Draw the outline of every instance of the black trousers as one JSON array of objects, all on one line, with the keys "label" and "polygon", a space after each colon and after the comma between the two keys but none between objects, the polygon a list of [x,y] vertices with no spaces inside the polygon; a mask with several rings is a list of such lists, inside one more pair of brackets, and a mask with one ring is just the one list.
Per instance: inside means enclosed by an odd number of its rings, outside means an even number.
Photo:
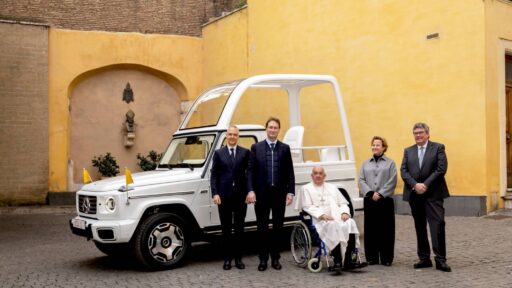
[{"label": "black trousers", "polygon": [[[243,236],[244,232],[244,228],[247,206],[244,201],[239,197],[232,197],[234,198],[221,199],[221,203],[218,207],[219,214],[222,230],[222,249],[225,260],[231,260],[232,258],[241,259],[243,253],[242,249],[244,242]],[[234,227],[234,235],[232,232]]]},{"label": "black trousers", "polygon": [[378,263],[388,263],[392,263],[394,258],[395,230],[395,217],[394,202],[393,198],[382,198],[376,202],[372,200],[371,195],[364,197],[364,244],[366,260]]},{"label": "black trousers", "polygon": [[[268,262],[269,255],[274,260],[280,260],[280,241],[282,238],[282,234],[286,203],[286,196],[283,197],[282,192],[272,186],[265,189],[265,199],[256,198],[255,210],[257,221],[257,226],[258,242],[260,243],[259,256],[260,261]],[[269,230],[268,225],[270,221],[270,212],[272,212],[272,230]]]},{"label": "black trousers", "polygon": [[[355,234],[349,234],[349,239],[345,254],[343,266],[345,267],[349,267],[355,264],[353,263],[352,262],[351,255],[355,248]],[[343,261],[343,258],[341,254],[341,245],[339,244],[331,251],[331,255],[333,256],[334,263],[340,263],[340,265]]]},{"label": "black trousers", "polygon": [[412,215],[414,219],[417,241],[417,252],[420,260],[429,259],[430,257],[430,248],[427,231],[427,221],[430,228],[431,239],[436,261],[446,261],[445,223],[444,218],[445,211],[443,205],[445,200],[441,199],[426,198],[420,195],[412,195],[409,203],[411,208]]}]

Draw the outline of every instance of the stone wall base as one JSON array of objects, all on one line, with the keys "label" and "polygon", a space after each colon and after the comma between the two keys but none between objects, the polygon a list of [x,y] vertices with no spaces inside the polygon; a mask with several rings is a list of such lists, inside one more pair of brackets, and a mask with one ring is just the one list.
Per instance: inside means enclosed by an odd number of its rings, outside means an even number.
[{"label": "stone wall base", "polygon": [[[445,216],[481,216],[487,214],[486,203],[486,196],[451,196],[445,200],[444,204],[445,212]],[[396,214],[405,215],[410,215],[411,213],[409,203],[402,200],[402,194],[394,195],[395,205],[395,210]]]}]

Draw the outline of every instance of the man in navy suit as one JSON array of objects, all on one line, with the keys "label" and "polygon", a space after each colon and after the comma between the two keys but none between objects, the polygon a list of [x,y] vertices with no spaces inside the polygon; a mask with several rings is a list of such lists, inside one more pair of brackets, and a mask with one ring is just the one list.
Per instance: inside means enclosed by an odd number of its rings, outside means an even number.
[{"label": "man in navy suit", "polygon": [[[267,268],[269,253],[272,260],[271,265],[275,270],[280,270],[282,267],[279,261],[280,257],[279,247],[284,219],[286,205],[290,205],[293,199],[295,187],[295,183],[292,159],[289,146],[277,140],[280,128],[280,119],[272,117],[266,121],[266,127],[267,139],[252,145],[247,173],[248,177],[248,188],[247,203],[255,203],[255,209],[257,220],[257,226],[260,248],[259,256],[260,262],[258,270],[264,272]],[[272,212],[272,230],[270,234],[268,226],[271,210]]]},{"label": "man in navy suit", "polygon": [[444,176],[446,174],[448,163],[444,145],[439,143],[429,141],[429,128],[427,124],[423,123],[416,123],[413,127],[413,133],[416,144],[405,149],[401,167],[401,176],[404,182],[403,200],[409,202],[414,220],[417,239],[417,253],[420,261],[412,266],[416,269],[432,267],[432,262],[430,258],[430,247],[427,234],[427,220],[430,228],[433,250],[435,255],[436,269],[446,272],[452,272],[446,261],[445,224],[444,217],[445,211],[443,205],[445,198],[449,197],[449,191]]},{"label": "man in navy suit", "polygon": [[[242,249],[244,228],[247,206],[245,202],[247,194],[247,188],[246,173],[249,157],[249,150],[238,146],[239,130],[235,125],[228,128],[226,136],[227,141],[227,145],[215,151],[213,161],[210,180],[213,199],[214,204],[218,205],[219,214],[222,230],[222,243],[224,258],[223,270],[227,270],[231,269],[231,263],[233,256],[235,259],[235,266],[239,269],[244,269],[245,265],[242,261]],[[232,227],[234,227],[235,233],[232,235]]]}]

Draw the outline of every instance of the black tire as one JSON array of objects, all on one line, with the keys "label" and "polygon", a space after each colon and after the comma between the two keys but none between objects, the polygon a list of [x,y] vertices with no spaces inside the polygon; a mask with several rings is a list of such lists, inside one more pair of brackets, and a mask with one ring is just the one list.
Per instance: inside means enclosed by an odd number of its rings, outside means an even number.
[{"label": "black tire", "polygon": [[94,242],[94,243],[99,250],[105,254],[109,256],[116,257],[127,257],[128,254],[129,256],[130,247],[128,243],[103,243],[95,241]]},{"label": "black tire", "polygon": [[302,222],[299,222],[294,225],[291,235],[290,240],[291,251],[293,259],[298,266],[302,267],[306,267],[310,258],[312,254],[312,248],[311,239],[308,227]]},{"label": "black tire", "polygon": [[138,261],[148,268],[155,270],[171,269],[178,266],[182,265],[190,246],[190,241],[188,232],[185,227],[184,222],[179,216],[169,213],[158,213],[150,216],[143,221],[138,228],[133,238],[132,244],[134,255]]}]

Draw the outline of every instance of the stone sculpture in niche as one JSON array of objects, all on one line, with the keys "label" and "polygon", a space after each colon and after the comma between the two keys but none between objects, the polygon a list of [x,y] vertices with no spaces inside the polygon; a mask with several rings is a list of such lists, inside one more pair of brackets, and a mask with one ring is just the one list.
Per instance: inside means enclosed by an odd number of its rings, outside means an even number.
[{"label": "stone sculpture in niche", "polygon": [[125,141],[124,145],[127,147],[130,147],[134,145],[135,131],[135,122],[134,120],[135,114],[131,109],[124,115],[126,116],[125,125]]}]

